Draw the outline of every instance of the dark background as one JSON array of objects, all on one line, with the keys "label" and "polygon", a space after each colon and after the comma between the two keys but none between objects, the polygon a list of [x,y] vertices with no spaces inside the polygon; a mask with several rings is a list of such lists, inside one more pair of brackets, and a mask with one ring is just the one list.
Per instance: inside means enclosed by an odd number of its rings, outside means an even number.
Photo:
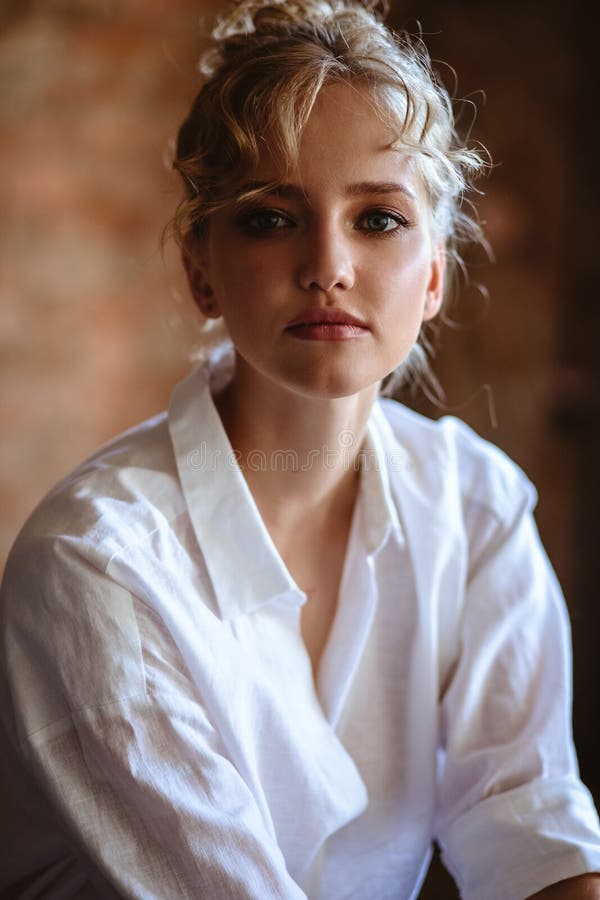
[{"label": "dark background", "polygon": [[[173,247],[161,255],[158,238],[177,201],[179,188],[166,163],[170,141],[199,83],[195,68],[200,49],[200,17],[219,5],[183,0],[2,0],[0,7],[0,201],[3,215],[0,231],[0,509],[0,568],[22,521],[42,494],[103,440],[165,407],[174,383],[185,374],[199,323],[184,286]],[[596,171],[592,130],[596,98],[592,96],[593,30],[581,3],[487,2],[392,2],[391,22],[421,31],[448,88],[478,107],[471,134],[489,149],[496,167],[480,186],[479,209],[497,260],[492,265],[480,251],[470,255],[471,282],[445,313],[446,323],[439,327],[436,371],[446,391],[446,404],[436,407],[419,395],[402,399],[432,416],[455,413],[505,450],[524,468],[539,490],[538,525],[565,591],[572,619],[574,650],[574,727],[583,778],[599,801],[600,795],[595,688],[600,674],[596,646],[598,565],[596,513],[599,500],[598,302],[592,273],[598,254],[592,208],[595,204]],[[421,896],[438,900],[457,896],[448,878],[435,866]],[[464,127],[473,119],[472,107],[461,104]]]},{"label": "dark background", "polygon": [[[496,259],[490,266],[481,253],[472,256],[471,285],[463,288],[461,299],[447,311],[452,324],[440,327],[436,371],[447,393],[446,410],[419,398],[402,398],[430,416],[453,411],[509,453],[532,478],[540,494],[537,516],[540,532],[566,593],[572,623],[574,650],[574,729],[582,776],[598,802],[600,797],[598,720],[596,693],[599,671],[597,645],[599,567],[597,513],[600,486],[597,465],[600,460],[598,366],[599,308],[595,283],[597,170],[592,159],[594,31],[581,3],[487,2],[424,2],[395,3],[392,20],[399,25],[419,21],[432,58],[450,62],[458,75],[458,96],[472,98],[479,110],[471,134],[489,149],[496,167],[483,185],[479,206]],[[459,896],[436,860],[421,896],[432,900]],[[444,67],[439,68],[449,89],[453,85]],[[487,291],[485,298],[476,286],[478,281]]]}]

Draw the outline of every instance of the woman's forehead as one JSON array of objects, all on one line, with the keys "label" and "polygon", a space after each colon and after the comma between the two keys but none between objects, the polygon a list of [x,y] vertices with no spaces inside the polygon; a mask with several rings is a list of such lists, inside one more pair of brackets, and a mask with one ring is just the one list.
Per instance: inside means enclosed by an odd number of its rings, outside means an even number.
[{"label": "woman's forehead", "polygon": [[427,194],[419,167],[415,165],[414,152],[410,152],[398,139],[400,129],[390,124],[390,119],[382,115],[369,92],[351,83],[331,81],[322,88],[300,133],[294,158],[288,158],[276,132],[262,135],[260,157],[257,163],[248,162],[240,168],[225,190],[224,196],[231,200],[249,200],[268,195],[277,195],[284,199],[310,201],[323,197],[354,197],[366,194],[402,194],[410,202],[427,202]]},{"label": "woman's forehead", "polygon": [[391,110],[387,110],[388,115],[383,114],[385,107],[372,89],[368,90],[362,85],[344,81],[333,81],[324,85],[317,95],[309,116],[302,132],[301,140],[310,139],[312,131],[324,128],[334,132],[334,136],[338,137],[342,131],[346,138],[358,129],[358,135],[369,136],[376,142],[383,145],[391,144],[399,137],[398,132],[392,124]]},{"label": "woman's forehead", "polygon": [[365,140],[348,142],[345,146],[342,133],[336,141],[322,142],[316,134],[303,144],[297,163],[290,167],[280,164],[274,159],[264,158],[238,180],[234,192],[236,196],[257,196],[275,194],[284,199],[312,201],[319,194],[334,194],[351,200],[359,196],[400,194],[410,201],[417,202],[425,197],[425,191],[420,173],[413,157],[402,149]]},{"label": "woman's forehead", "polygon": [[330,171],[331,175],[350,182],[362,182],[366,180],[390,181],[403,176],[406,181],[413,181],[418,174],[412,164],[412,156],[399,140],[399,127],[393,125],[388,117],[384,117],[366,91],[348,83],[333,82],[324,86],[319,93],[306,122],[299,135],[297,159],[287,160],[278,148],[278,140],[264,140],[259,163],[245,173],[245,179],[261,181],[288,180],[291,172],[318,175],[319,171]]}]

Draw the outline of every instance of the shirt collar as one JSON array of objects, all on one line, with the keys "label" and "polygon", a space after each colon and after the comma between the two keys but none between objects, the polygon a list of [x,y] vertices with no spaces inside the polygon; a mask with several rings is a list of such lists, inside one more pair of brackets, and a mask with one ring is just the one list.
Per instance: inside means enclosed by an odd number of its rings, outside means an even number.
[{"label": "shirt collar", "polygon": [[382,548],[392,532],[399,544],[404,544],[404,535],[394,500],[390,482],[390,471],[406,465],[407,454],[394,437],[377,400],[374,405],[368,422],[366,434],[361,453],[361,497],[363,505],[363,537],[368,555],[376,555]]},{"label": "shirt collar", "polygon": [[[211,395],[211,375],[207,367],[200,367],[175,387],[169,408],[169,429],[181,485],[192,524],[212,581],[222,618],[231,618],[241,612],[249,612],[276,599],[297,605],[304,602],[305,594],[299,589],[282,560],[261,517],[225,431]],[[404,540],[390,486],[388,465],[398,461],[403,452],[396,444],[389,445],[391,432],[377,402],[370,416],[361,455],[361,484],[357,504],[361,513],[361,536],[367,555],[376,555],[393,532],[399,542]]]},{"label": "shirt collar", "polygon": [[248,612],[278,597],[300,605],[304,598],[281,559],[263,522],[240,468],[211,396],[208,372],[202,367],[175,387],[169,408],[169,429],[174,449],[179,476],[192,524],[212,581],[222,617],[231,618],[240,610]]}]

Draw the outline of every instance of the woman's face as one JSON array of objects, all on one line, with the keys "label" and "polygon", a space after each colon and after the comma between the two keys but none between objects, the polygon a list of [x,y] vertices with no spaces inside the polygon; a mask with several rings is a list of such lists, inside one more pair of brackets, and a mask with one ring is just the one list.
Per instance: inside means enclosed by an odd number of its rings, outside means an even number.
[{"label": "woman's face", "polygon": [[[429,211],[424,187],[409,161],[389,146],[395,137],[373,111],[365,95],[346,85],[331,85],[322,90],[302,136],[299,166],[281,189],[250,203],[232,203],[210,217],[197,271],[190,280],[199,306],[205,306],[206,292],[211,293],[212,315],[223,315],[241,362],[236,377],[254,377],[308,396],[333,398],[355,394],[378,382],[404,360],[414,344],[422,322],[436,315],[441,302],[444,261],[443,249],[432,242]],[[267,157],[252,176],[251,182],[270,182],[281,175]]]}]

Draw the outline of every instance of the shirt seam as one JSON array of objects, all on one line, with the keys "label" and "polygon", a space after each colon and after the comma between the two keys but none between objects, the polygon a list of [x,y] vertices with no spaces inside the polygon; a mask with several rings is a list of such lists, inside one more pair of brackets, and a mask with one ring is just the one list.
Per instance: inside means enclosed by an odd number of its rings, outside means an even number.
[{"label": "shirt seam", "polygon": [[152,695],[145,689],[136,693],[123,695],[118,699],[108,701],[78,705],[70,708],[68,713],[50,722],[31,731],[26,731],[23,733],[25,738],[32,738],[46,731],[54,728],[61,723],[71,723],[75,729],[75,719],[78,713],[88,710],[93,710],[100,709],[118,704],[120,699],[134,700],[139,697],[149,700]]},{"label": "shirt seam", "polygon": [[[104,572],[108,575],[108,570],[112,563],[126,552],[134,548],[138,548],[144,545],[154,535],[164,530],[164,524],[158,525],[154,528],[144,533],[142,537],[124,544],[112,553],[105,563]],[[189,511],[185,508],[170,518],[164,517],[166,523],[170,526],[181,517],[186,516],[189,518]]]}]

